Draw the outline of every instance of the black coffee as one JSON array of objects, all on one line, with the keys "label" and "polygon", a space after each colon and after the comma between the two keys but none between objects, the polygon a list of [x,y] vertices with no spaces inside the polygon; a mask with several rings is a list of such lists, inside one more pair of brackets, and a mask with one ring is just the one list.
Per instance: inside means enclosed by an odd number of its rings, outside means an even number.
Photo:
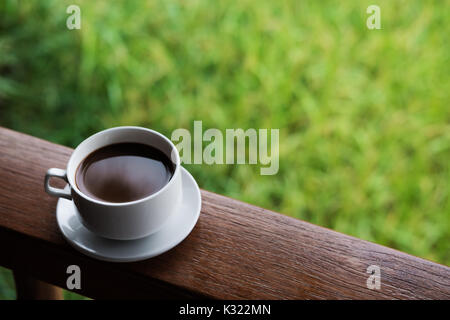
[{"label": "black coffee", "polygon": [[81,192],[95,199],[116,203],[134,201],[148,196],[158,191],[168,183],[174,172],[174,166],[171,160],[161,151],[153,147],[144,144],[136,143],[119,143],[103,147],[89,154],[80,164],[76,172],[76,184]]}]

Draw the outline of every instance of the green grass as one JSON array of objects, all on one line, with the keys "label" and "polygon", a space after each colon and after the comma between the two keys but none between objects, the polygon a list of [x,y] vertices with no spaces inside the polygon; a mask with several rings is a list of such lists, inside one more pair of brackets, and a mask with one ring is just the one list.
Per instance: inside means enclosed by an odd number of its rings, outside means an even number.
[{"label": "green grass", "polygon": [[[201,187],[441,263],[450,265],[450,89],[450,1],[397,0],[361,1],[236,0],[218,1],[201,0],[179,1],[7,1],[0,2],[0,125],[74,147],[90,134],[111,126],[138,125],[153,128],[169,136],[175,128],[192,129],[194,120],[203,120],[203,128],[280,128],[280,170],[276,176],[259,176],[259,166],[229,166],[187,165]],[[70,31],[65,28],[66,6],[75,3],[81,6],[82,30]],[[377,3],[381,9],[381,30],[367,30],[366,25],[366,7]]]},{"label": "green grass", "polygon": [[0,299],[5,300],[11,300],[16,298],[16,295],[15,288],[13,280],[12,273],[9,269],[7,269],[0,267]]}]

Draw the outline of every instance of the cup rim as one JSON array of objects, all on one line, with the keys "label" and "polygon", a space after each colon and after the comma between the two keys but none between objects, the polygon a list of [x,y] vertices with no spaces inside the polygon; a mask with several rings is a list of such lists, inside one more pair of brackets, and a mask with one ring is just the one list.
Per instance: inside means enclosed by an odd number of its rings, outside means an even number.
[{"label": "cup rim", "polygon": [[[173,182],[179,173],[181,165],[180,164],[180,159],[178,151],[171,140],[162,134],[154,130],[148,128],[136,126],[119,126],[106,129],[98,132],[90,136],[81,142],[74,150],[68,162],[66,170],[68,182],[72,190],[73,190],[81,197],[88,201],[101,205],[119,207],[132,205],[141,203],[156,197],[167,189]],[[85,194],[77,187],[75,179],[71,174],[69,177],[69,166],[73,158],[79,147],[101,135],[103,135],[111,131],[122,130],[125,129],[132,129],[142,131],[153,134],[157,136],[169,144],[171,151],[171,156],[168,157],[173,163],[172,156],[174,152],[176,159],[174,173],[169,181],[160,189],[156,192],[137,200],[126,202],[109,202],[95,199]],[[76,171],[80,163],[80,162],[74,165],[77,165],[73,172],[75,177]],[[92,153],[98,149],[95,149],[91,151]]]}]

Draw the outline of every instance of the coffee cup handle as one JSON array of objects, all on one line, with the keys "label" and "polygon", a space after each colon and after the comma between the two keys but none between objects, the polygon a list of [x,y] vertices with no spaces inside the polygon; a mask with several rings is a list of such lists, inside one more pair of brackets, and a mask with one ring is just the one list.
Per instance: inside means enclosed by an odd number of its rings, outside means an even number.
[{"label": "coffee cup handle", "polygon": [[62,189],[57,188],[50,186],[49,181],[52,177],[63,179],[64,181],[68,182],[66,171],[66,170],[55,168],[50,168],[47,172],[45,176],[45,180],[44,184],[45,190],[49,195],[53,196],[60,197],[70,200],[72,200],[72,197],[70,191]]}]

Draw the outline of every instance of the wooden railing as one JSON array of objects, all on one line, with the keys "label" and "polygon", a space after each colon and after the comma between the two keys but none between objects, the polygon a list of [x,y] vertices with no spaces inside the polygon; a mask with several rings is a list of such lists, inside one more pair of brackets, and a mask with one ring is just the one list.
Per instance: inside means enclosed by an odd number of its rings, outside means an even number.
[{"label": "wooden railing", "polygon": [[[198,223],[190,235],[179,245],[170,251],[155,258],[133,263],[109,263],[95,260],[79,253],[68,245],[57,228],[55,215],[56,199],[45,194],[43,184],[45,171],[51,167],[65,168],[72,149],[0,127],[0,264],[14,270],[19,298],[59,298],[61,293],[49,284],[66,288],[68,265],[79,265],[82,272],[81,289],[74,292],[94,298],[203,298],[226,299],[450,299],[450,268],[379,245],[358,239],[210,192],[202,190],[202,209]],[[376,264],[381,270],[381,289],[369,289],[367,267]]]}]

